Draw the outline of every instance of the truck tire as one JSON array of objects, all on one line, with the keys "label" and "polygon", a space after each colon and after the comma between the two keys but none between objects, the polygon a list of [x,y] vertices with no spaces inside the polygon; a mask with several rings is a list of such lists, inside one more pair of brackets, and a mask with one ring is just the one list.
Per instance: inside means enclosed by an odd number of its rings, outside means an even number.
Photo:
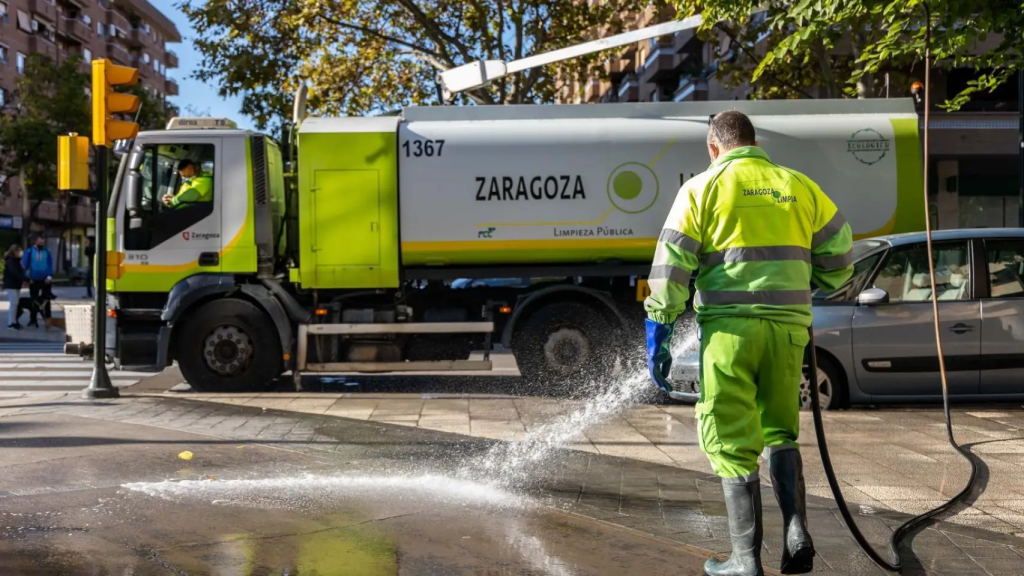
[{"label": "truck tire", "polygon": [[614,330],[599,311],[580,303],[558,303],[545,306],[529,317],[519,333],[513,340],[513,350],[520,372],[530,386],[541,391],[567,393],[592,392],[605,386],[612,375],[615,364]]},{"label": "truck tire", "polygon": [[196,392],[234,392],[265,390],[282,371],[282,358],[280,341],[272,321],[262,310],[247,301],[229,298],[208,302],[188,314],[177,336],[176,356],[182,375]]}]

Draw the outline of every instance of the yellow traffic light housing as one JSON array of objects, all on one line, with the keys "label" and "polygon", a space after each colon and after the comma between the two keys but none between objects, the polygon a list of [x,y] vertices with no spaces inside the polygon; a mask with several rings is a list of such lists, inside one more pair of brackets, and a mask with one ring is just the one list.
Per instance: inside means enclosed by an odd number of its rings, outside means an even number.
[{"label": "yellow traffic light housing", "polygon": [[89,142],[87,137],[72,133],[68,135],[58,136],[58,189],[66,191],[83,191],[89,189]]},{"label": "yellow traffic light housing", "polygon": [[132,85],[138,83],[138,69],[113,64],[107,59],[92,60],[92,110],[93,128],[92,141],[95,146],[111,147],[113,140],[132,139],[138,134],[138,123],[114,119],[113,114],[124,114],[137,112],[140,100],[137,96],[115,92],[113,87]]}]

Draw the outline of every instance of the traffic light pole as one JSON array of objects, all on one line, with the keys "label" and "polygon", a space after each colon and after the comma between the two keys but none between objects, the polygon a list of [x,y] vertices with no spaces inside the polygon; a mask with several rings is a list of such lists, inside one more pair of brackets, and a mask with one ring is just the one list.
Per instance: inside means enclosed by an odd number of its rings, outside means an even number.
[{"label": "traffic light pole", "polygon": [[106,336],[106,278],[107,252],[109,248],[107,244],[107,199],[110,188],[109,177],[109,149],[105,146],[96,146],[96,154],[98,177],[98,193],[96,199],[96,214],[95,239],[97,246],[94,269],[96,277],[94,313],[94,333],[93,354],[94,366],[89,386],[83,390],[82,397],[88,399],[119,398],[119,391],[112,384],[106,366],[105,340]]}]

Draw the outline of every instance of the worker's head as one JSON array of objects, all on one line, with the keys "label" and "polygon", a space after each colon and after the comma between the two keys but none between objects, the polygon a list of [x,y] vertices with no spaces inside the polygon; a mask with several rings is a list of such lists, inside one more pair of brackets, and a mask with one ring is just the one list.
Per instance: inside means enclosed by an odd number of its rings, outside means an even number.
[{"label": "worker's head", "polygon": [[197,173],[197,169],[195,163],[187,159],[182,159],[178,164],[178,171],[182,178],[190,178],[194,177]]},{"label": "worker's head", "polygon": [[39,247],[41,248],[45,246],[46,240],[44,236],[40,234],[36,236],[34,242],[35,246]]},{"label": "worker's head", "polygon": [[749,118],[744,114],[733,109],[713,116],[709,118],[707,141],[709,156],[713,162],[721,155],[733,149],[745,146],[757,146],[755,130]]}]

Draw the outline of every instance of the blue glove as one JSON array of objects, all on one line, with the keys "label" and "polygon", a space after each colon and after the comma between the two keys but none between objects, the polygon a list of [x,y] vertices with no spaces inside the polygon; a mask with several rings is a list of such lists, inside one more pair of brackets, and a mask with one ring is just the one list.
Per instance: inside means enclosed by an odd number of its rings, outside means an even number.
[{"label": "blue glove", "polygon": [[645,322],[646,334],[646,347],[649,370],[652,380],[658,387],[667,392],[673,390],[667,378],[670,372],[672,360],[669,344],[676,324],[663,324],[646,318]]}]

